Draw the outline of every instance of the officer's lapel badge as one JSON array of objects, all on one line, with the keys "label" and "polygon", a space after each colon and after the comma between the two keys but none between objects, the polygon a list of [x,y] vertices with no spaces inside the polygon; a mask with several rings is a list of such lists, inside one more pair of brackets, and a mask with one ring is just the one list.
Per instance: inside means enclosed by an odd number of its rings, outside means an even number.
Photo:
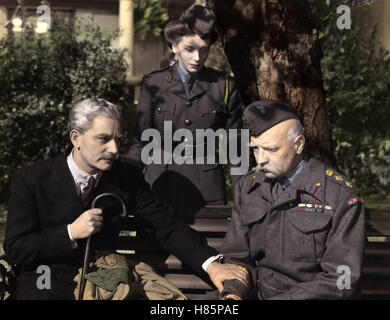
[{"label": "officer's lapel badge", "polygon": [[172,78],[171,74],[169,74],[166,76],[166,80],[167,82],[171,82]]},{"label": "officer's lapel badge", "polygon": [[312,194],[316,197],[317,197],[322,189],[322,187],[321,182],[316,182],[318,183],[315,183],[309,191]]},{"label": "officer's lapel badge", "polygon": [[255,185],[256,176],[254,173],[251,177],[251,180],[247,193],[250,193],[251,192],[253,188],[256,184]]}]

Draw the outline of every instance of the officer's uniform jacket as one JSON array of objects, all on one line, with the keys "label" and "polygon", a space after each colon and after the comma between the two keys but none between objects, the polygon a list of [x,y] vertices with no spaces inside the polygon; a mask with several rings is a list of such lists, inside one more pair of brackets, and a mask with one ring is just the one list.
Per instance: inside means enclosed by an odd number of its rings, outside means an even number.
[{"label": "officer's uniform jacket", "polygon": [[359,284],[361,275],[365,238],[365,216],[362,200],[350,183],[341,175],[318,160],[311,158],[305,167],[274,203],[271,193],[272,183],[261,173],[253,173],[242,177],[236,185],[235,198],[231,222],[221,250],[226,258],[237,258],[252,265],[256,273],[258,297],[262,299],[336,299],[356,297],[359,292]]},{"label": "officer's uniform jacket", "polygon": [[[204,67],[198,74],[189,96],[187,96],[184,86],[175,65],[168,68],[148,74],[144,77],[140,94],[136,115],[135,131],[131,143],[127,158],[141,162],[141,148],[149,142],[141,142],[141,134],[145,129],[154,128],[160,132],[162,139],[162,149],[164,145],[164,121],[172,121],[173,131],[183,128],[192,131],[193,142],[188,141],[189,154],[196,158],[196,148],[203,148],[205,156],[207,146],[196,140],[196,129],[238,129],[242,128],[242,110],[243,106],[233,80],[226,81],[226,77],[214,70]],[[164,181],[165,191],[178,191],[189,199],[183,201],[188,203],[197,198],[196,193],[207,202],[220,201],[225,201],[225,187],[223,170],[216,157],[215,164],[199,164],[150,164],[145,169],[145,178],[151,185],[164,173],[169,170],[172,175]],[[173,142],[173,151],[177,145],[181,142]]]}]

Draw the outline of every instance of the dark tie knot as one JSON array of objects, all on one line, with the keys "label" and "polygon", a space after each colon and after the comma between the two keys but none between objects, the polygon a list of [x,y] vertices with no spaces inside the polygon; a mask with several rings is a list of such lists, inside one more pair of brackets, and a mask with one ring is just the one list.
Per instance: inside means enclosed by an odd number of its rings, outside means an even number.
[{"label": "dark tie knot", "polygon": [[81,199],[85,207],[87,207],[89,203],[92,199],[91,199],[92,197],[96,182],[96,179],[92,176],[91,176],[88,181],[88,185],[87,186],[83,191],[81,197]]},{"label": "dark tie knot", "polygon": [[93,188],[95,185],[96,179],[92,176],[90,176],[89,180],[88,178],[88,183],[87,188]]},{"label": "dark tie knot", "polygon": [[187,96],[189,96],[192,89],[193,83],[194,85],[194,80],[191,74],[188,73],[185,77],[185,80],[184,85]]}]

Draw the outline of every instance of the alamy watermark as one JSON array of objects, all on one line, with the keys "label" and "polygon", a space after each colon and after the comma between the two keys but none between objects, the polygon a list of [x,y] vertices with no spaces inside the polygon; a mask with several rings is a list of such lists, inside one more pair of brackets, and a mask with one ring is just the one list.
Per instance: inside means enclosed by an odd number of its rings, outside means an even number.
[{"label": "alamy watermark", "polygon": [[338,277],[337,282],[337,288],[341,290],[346,289],[351,289],[351,270],[349,266],[345,265],[339,265],[337,269],[337,273],[340,274],[342,274]]},{"label": "alamy watermark", "polygon": [[[218,164],[232,164],[231,171],[231,175],[242,175],[247,173],[249,168],[249,130],[245,129],[219,129],[215,131],[211,129],[195,129],[195,138],[190,130],[183,128],[173,131],[172,121],[164,121],[164,132],[162,137],[159,130],[151,128],[143,131],[141,137],[141,141],[151,141],[143,147],[141,154],[141,159],[143,163],[147,165],[152,164],[216,164],[216,140],[218,137]],[[175,142],[175,149],[173,147]]]},{"label": "alamy watermark", "polygon": [[351,10],[349,6],[345,5],[341,5],[337,7],[337,14],[341,14],[338,18],[336,24],[338,29],[342,30],[347,29],[351,29]]},{"label": "alamy watermark", "polygon": [[36,271],[37,274],[42,274],[37,279],[36,284],[38,289],[43,290],[50,290],[51,288],[51,270],[49,266],[45,265],[39,265]]}]

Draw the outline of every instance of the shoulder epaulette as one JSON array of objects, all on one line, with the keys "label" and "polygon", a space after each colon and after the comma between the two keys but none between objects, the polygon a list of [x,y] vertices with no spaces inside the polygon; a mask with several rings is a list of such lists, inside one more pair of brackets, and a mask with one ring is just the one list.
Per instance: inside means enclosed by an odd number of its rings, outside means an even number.
[{"label": "shoulder epaulette", "polygon": [[326,169],[326,177],[330,180],[331,180],[340,185],[347,188],[353,188],[353,184],[342,175],[338,172],[331,169]]},{"label": "shoulder epaulette", "polygon": [[170,68],[172,67],[170,66],[167,67],[162,69],[161,69],[153,71],[145,75],[144,77],[149,77],[155,74],[163,72],[169,69]]}]

